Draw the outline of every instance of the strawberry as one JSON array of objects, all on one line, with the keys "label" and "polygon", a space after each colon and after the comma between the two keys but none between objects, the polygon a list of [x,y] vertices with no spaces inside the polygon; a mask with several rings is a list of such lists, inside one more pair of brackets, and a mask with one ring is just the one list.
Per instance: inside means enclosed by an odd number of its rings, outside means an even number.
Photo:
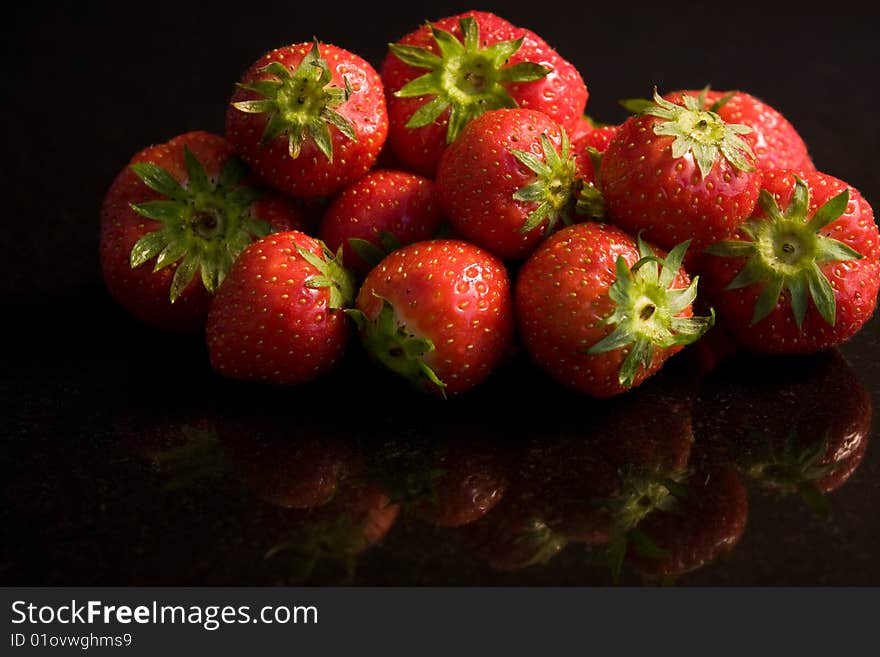
[{"label": "strawberry", "polygon": [[580,140],[595,129],[594,125],[591,119],[585,115],[578,116],[578,118],[573,127],[568,131],[570,139],[573,142]]},{"label": "strawberry", "polygon": [[513,315],[508,276],[503,264],[490,254],[470,244],[454,240],[433,240],[414,244],[393,252],[368,274],[357,297],[356,309],[348,312],[359,327],[365,348],[382,365],[421,388],[435,394],[451,395],[470,389],[484,380],[509,352],[513,337]]},{"label": "strawberry", "polygon": [[596,127],[586,134],[576,136],[572,134],[572,149],[576,152],[581,152],[585,150],[589,147],[593,148],[599,153],[605,153],[611,140],[618,133],[620,125],[604,125]]},{"label": "strawberry", "polygon": [[198,330],[203,326],[212,295],[223,280],[237,255],[254,239],[265,236],[274,230],[287,230],[302,227],[302,214],[288,199],[272,193],[266,194],[242,184],[246,169],[223,138],[206,132],[190,132],[137,153],[117,177],[106,194],[102,205],[100,250],[103,275],[109,292],[117,302],[142,321],[168,330]]},{"label": "strawberry", "polygon": [[571,151],[576,159],[576,166],[582,180],[577,199],[575,217],[577,221],[591,220],[596,221],[606,221],[607,213],[603,197],[598,186],[598,173],[601,167],[602,157],[612,139],[617,133],[619,126],[611,125],[604,125],[596,127],[588,133],[572,140]]},{"label": "strawberry", "polygon": [[[708,87],[702,90],[683,90],[665,94],[666,99],[673,102],[681,102],[685,96],[692,96],[702,101],[702,108],[716,112],[723,120],[729,123],[746,125],[753,129],[753,143],[756,165],[760,170],[782,169],[815,170],[804,141],[789,121],[778,111],[752,95],[741,91],[712,91]],[[623,101],[624,106],[637,112],[644,108],[649,101],[638,99]]]},{"label": "strawberry", "polygon": [[390,52],[382,65],[382,78],[387,91],[390,127],[389,140],[396,156],[406,167],[432,178],[446,144],[452,143],[467,123],[484,112],[495,109],[522,107],[544,112],[565,129],[574,128],[583,112],[588,96],[587,89],[576,69],[533,32],[519,28],[491,13],[471,11],[423,26],[389,46]]},{"label": "strawberry", "polygon": [[552,232],[560,222],[571,223],[582,181],[577,159],[571,155],[568,138],[564,130],[543,113],[524,109],[502,109],[485,113],[465,126],[457,140],[445,150],[439,166],[436,180],[444,210],[457,234],[505,259],[519,259],[528,255],[544,236]]},{"label": "strawberry", "polygon": [[651,247],[639,238],[638,243],[617,227],[589,222],[563,229],[545,241],[519,271],[515,292],[516,311],[523,343],[535,361],[554,378],[573,389],[598,397],[611,397],[639,384],[658,370],[666,359],[701,336],[713,324],[714,316],[694,318],[691,307],[697,290],[697,279],[691,280],[681,266],[688,242],[677,245],[668,255],[655,255]]},{"label": "strawberry", "polygon": [[374,170],[340,193],[327,210],[320,227],[320,237],[334,252],[342,246],[343,260],[350,269],[363,276],[389,253],[400,246],[434,238],[443,217],[433,181],[419,176],[399,171]]},{"label": "strawberry", "polygon": [[643,231],[646,240],[668,250],[686,239],[692,240],[692,261],[707,246],[729,235],[750,216],[758,195],[761,173],[756,169],[752,146],[754,140],[751,127],[726,122],[715,112],[703,109],[697,97],[685,96],[679,105],[660,97],[655,90],[654,102],[642,109],[640,115],[626,119],[610,142],[603,156],[598,181],[611,221],[633,234]]},{"label": "strawberry", "polygon": [[282,192],[306,199],[329,196],[364,175],[374,163],[386,139],[388,126],[384,94],[380,78],[373,68],[361,58],[335,45],[312,43],[300,43],[271,51],[262,57],[245,73],[234,94],[226,114],[226,135],[237,151],[268,184]]},{"label": "strawberry", "polygon": [[295,230],[270,236],[253,244],[241,254],[214,299],[207,322],[207,341],[212,365],[220,373],[233,378],[285,385],[308,381],[331,369],[342,356],[350,334],[342,310],[352,300],[354,289],[353,278],[321,242]]},{"label": "strawberry", "polygon": [[710,295],[727,327],[740,345],[749,350],[764,353],[813,353],[846,341],[860,329],[873,313],[880,284],[880,238],[871,207],[858,191],[836,178],[817,172],[780,171],[765,172],[758,210],[730,239],[709,247],[705,269]]}]

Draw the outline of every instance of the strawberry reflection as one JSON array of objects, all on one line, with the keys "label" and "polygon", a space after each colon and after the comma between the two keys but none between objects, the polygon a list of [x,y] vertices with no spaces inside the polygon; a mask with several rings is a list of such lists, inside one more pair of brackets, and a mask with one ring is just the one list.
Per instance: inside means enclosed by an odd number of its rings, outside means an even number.
[{"label": "strawberry reflection", "polygon": [[[871,423],[871,405],[868,393],[839,352],[833,350],[810,358],[788,359],[755,358],[743,359],[705,382],[696,418],[705,454],[712,460],[725,460],[737,466],[743,474],[763,487],[783,495],[799,495],[812,510],[826,514],[831,511],[825,494],[840,488],[853,474],[865,455]],[[754,371],[764,372],[757,381]]]},{"label": "strawberry reflection", "polygon": [[627,554],[640,554],[660,561],[667,554],[643,528],[646,519],[682,513],[689,474],[688,465],[693,439],[691,416],[693,396],[688,385],[662,378],[621,399],[593,407],[561,405],[552,422],[542,424],[536,435],[527,436],[525,445],[519,450],[512,491],[496,510],[463,532],[464,543],[496,570],[512,570],[546,562],[569,544],[584,544],[600,549],[595,552],[608,562],[613,574],[619,571]]},{"label": "strawberry reflection", "polygon": [[[439,419],[422,406],[385,412],[374,422],[362,422],[368,411],[312,420],[304,410],[293,413],[273,398],[238,415],[235,409],[191,420],[137,448],[156,469],[170,494],[207,494],[219,486],[243,489],[236,525],[251,558],[266,578],[283,584],[357,582],[355,564],[367,558],[374,569],[384,558],[404,559],[422,572],[445,568],[449,553],[485,567],[484,582],[519,576],[535,581],[557,581],[569,575],[606,582],[670,581],[716,562],[736,547],[745,532],[749,510],[745,484],[752,494],[800,495],[814,510],[827,511],[826,495],[851,478],[865,456],[871,419],[869,396],[839,352],[828,352],[805,359],[730,359],[696,382],[691,367],[671,368],[629,395],[598,404],[548,387],[525,404],[511,404],[510,417],[484,424],[472,420],[485,400],[448,404]],[[709,357],[693,354],[714,368],[724,344]],[[500,575],[492,571],[511,573],[529,568],[529,575]]]},{"label": "strawberry reflection", "polygon": [[393,499],[402,505],[406,514],[436,527],[453,528],[470,524],[487,514],[503,499],[508,486],[508,450],[482,426],[454,421],[422,422],[415,419],[400,430],[398,436],[390,440],[381,440],[371,450],[370,474],[373,480],[388,489]]},{"label": "strawberry reflection", "polygon": [[355,557],[382,540],[391,529],[399,513],[399,508],[382,489],[368,481],[363,453],[352,441],[339,438],[344,432],[343,427],[300,419],[294,424],[279,411],[225,420],[218,424],[218,431],[231,456],[234,472],[255,497],[280,509],[282,529],[271,536],[264,556],[281,575],[285,583],[304,583],[316,579],[349,583],[355,574]]},{"label": "strawberry reflection", "polygon": [[672,578],[697,569],[716,560],[734,548],[744,533],[748,511],[746,491],[737,472],[731,468],[714,468],[695,472],[685,481],[670,513],[652,514],[645,517],[631,538],[636,547],[627,551],[626,556],[629,565],[642,574],[653,577]]}]

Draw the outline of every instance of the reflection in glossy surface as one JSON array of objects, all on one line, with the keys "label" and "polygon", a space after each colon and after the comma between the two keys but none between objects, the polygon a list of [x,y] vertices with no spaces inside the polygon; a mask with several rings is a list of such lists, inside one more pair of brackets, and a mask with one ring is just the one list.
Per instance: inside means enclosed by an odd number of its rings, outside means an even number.
[{"label": "reflection in glossy surface", "polygon": [[[459,565],[481,563],[496,572],[539,572],[565,551],[593,573],[596,582],[633,581],[633,576],[666,581],[708,566],[735,548],[747,528],[748,504],[743,478],[775,491],[800,493],[814,508],[823,508],[822,495],[839,487],[854,473],[865,453],[870,422],[869,397],[841,356],[834,352],[808,359],[731,362],[701,381],[694,381],[692,370],[662,376],[625,396],[605,403],[576,403],[566,392],[552,389],[543,394],[558,402],[551,412],[503,419],[490,426],[462,420],[451,403],[442,419],[415,410],[366,431],[353,417],[329,424],[291,416],[269,399],[243,414],[226,412],[187,428],[167,450],[141,449],[176,488],[196,480],[219,483],[218,473],[235,478],[252,500],[278,509],[272,527],[252,550],[279,583],[350,583],[358,581],[357,561],[371,551],[382,556],[395,531],[404,536],[434,527],[433,541],[461,551]],[[416,560],[425,556],[405,546],[394,548],[395,559]],[[755,368],[768,373],[756,383]]]},{"label": "reflection in glossy surface", "polygon": [[[597,584],[619,581],[626,584],[674,579],[682,584],[862,582],[874,559],[872,488],[878,465],[868,448],[870,400],[845,360],[837,352],[796,360],[736,358],[700,379],[693,373],[711,370],[725,348],[703,340],[711,351],[685,350],[660,376],[640,389],[611,402],[592,402],[551,384],[524,387],[522,382],[542,380],[525,357],[515,357],[483,388],[446,404],[421,397],[389,377],[362,378],[366,363],[355,361],[327,380],[295,391],[236,385],[194,372],[169,382],[162,372],[125,380],[128,363],[105,362],[101,381],[124,382],[84,391],[65,384],[64,371],[58,374],[58,392],[45,395],[61,408],[66,399],[96,409],[94,422],[83,424],[78,439],[65,441],[62,459],[52,437],[65,435],[42,421],[40,432],[5,452],[14,482],[16,514],[5,513],[4,524],[21,541],[7,542],[0,553],[0,573],[6,582],[110,584]],[[144,339],[147,361],[170,355],[180,362],[192,347]],[[833,524],[779,494],[795,490],[820,510],[826,495],[834,504]],[[171,386],[162,401],[149,394],[159,384]]]},{"label": "reflection in glossy surface", "polygon": [[[808,359],[768,358],[762,359],[744,358],[722,379],[709,378],[704,384],[696,418],[703,437],[703,451],[713,460],[726,459],[759,484],[782,494],[799,494],[807,505],[815,511],[828,512],[828,505],[824,495],[841,487],[858,467],[865,455],[871,423],[871,399],[853,371],[837,351],[829,351]],[[762,368],[764,374],[758,382],[749,374],[760,364],[771,364]]]}]

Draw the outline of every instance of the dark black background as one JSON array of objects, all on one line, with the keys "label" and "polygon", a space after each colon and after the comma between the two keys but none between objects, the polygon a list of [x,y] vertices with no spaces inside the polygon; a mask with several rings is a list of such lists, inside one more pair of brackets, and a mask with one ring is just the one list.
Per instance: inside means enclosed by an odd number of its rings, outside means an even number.
[{"label": "dark black background", "polygon": [[[0,293],[4,331],[3,423],[5,438],[5,522],[27,530],[21,549],[39,555],[25,567],[13,562],[0,563],[0,572],[20,581],[124,583],[112,568],[70,566],[43,578],[37,561],[58,557],[51,543],[78,531],[77,551],[91,545],[98,565],[111,549],[102,544],[101,488],[113,480],[113,463],[101,462],[105,443],[139,431],[143,422],[153,431],[189,412],[187,404],[213,393],[212,378],[199,339],[173,339],[140,327],[112,305],[103,290],[97,258],[98,214],[103,192],[135,151],[192,129],[221,132],[226,102],[239,75],[265,50],[316,36],[358,53],[378,66],[388,43],[422,22],[472,8],[469,3],[419,2],[346,5],[337,1],[209,3],[149,1],[141,3],[21,3],[4,16],[2,101],[3,139]],[[880,10],[837,1],[816,9],[807,3],[661,2],[528,3],[486,2],[473,8],[490,10],[539,33],[580,69],[591,93],[587,112],[599,120],[617,122],[625,116],[616,99],[649,94],[654,84],[665,90],[711,84],[717,89],[740,88],[766,100],[787,115],[807,142],[817,167],[858,187],[870,201],[880,202],[877,27]],[[876,399],[880,390],[876,319],[844,352]],[[806,565],[781,577],[745,561],[715,582],[822,582],[828,579]],[[867,481],[853,499],[856,528],[860,513],[877,515],[866,494],[878,499],[876,486]],[[878,555],[867,529],[850,538],[851,554]],[[859,565],[844,569],[834,582],[880,581],[876,570],[860,579]],[[476,423],[484,421],[485,407],[465,401],[456,412]],[[318,400],[315,413],[338,410],[339,400],[329,395]],[[138,411],[119,420],[118,406],[135,403]],[[875,458],[862,469],[879,472]],[[108,542],[119,542],[119,533],[109,533]],[[125,531],[139,532],[135,521]]]}]

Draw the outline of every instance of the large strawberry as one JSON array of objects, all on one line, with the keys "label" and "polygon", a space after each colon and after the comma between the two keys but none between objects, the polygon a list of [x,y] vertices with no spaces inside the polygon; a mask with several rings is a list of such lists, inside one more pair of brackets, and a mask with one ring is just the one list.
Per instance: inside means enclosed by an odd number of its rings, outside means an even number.
[{"label": "large strawberry", "polygon": [[685,95],[680,105],[659,97],[655,90],[654,102],[643,108],[640,115],[625,120],[603,154],[598,180],[611,221],[633,234],[644,230],[644,238],[667,250],[686,240],[692,240],[690,261],[696,258],[704,247],[728,236],[750,216],[758,195],[761,175],[756,168],[751,145],[754,141],[751,127],[728,123],[715,112],[703,108],[697,98]]},{"label": "large strawberry", "polygon": [[[703,108],[716,112],[727,123],[747,125],[753,129],[753,148],[757,167],[766,170],[782,168],[790,169],[811,170],[815,168],[809,156],[806,144],[792,125],[779,111],[753,96],[742,91],[714,91],[708,88],[701,90],[685,90],[672,92],[664,95],[665,99],[675,102],[681,102],[684,96],[692,96],[701,101]],[[639,111],[652,101],[637,99],[623,101],[624,106],[634,111]]]},{"label": "large strawberry", "polygon": [[527,256],[544,236],[554,231],[560,223],[571,224],[582,180],[578,158],[571,156],[567,133],[543,113],[524,109],[502,109],[483,114],[464,127],[458,139],[443,153],[437,175],[437,184],[443,206],[456,233],[504,259],[518,259]]},{"label": "large strawberry", "polygon": [[714,316],[694,318],[691,307],[697,293],[697,278],[691,281],[681,265],[688,243],[679,244],[666,256],[655,254],[649,245],[640,239],[638,243],[621,230],[613,226],[588,222],[563,229],[545,241],[519,271],[515,292],[516,308],[521,337],[532,358],[552,376],[565,385],[596,397],[611,397],[639,384],[659,369],[667,358],[698,338],[712,325]]},{"label": "large strawberry", "polygon": [[103,201],[100,251],[103,275],[110,294],[127,310],[146,323],[171,330],[197,330],[203,326],[212,294],[223,280],[237,255],[253,240],[265,236],[274,230],[301,228],[301,214],[291,201],[276,194],[264,194],[241,183],[246,169],[223,138],[206,132],[190,132],[137,153],[114,181]]},{"label": "large strawberry", "polygon": [[423,389],[436,394],[451,395],[470,389],[487,378],[511,348],[513,336],[513,311],[508,276],[503,264],[490,254],[470,244],[454,240],[433,240],[414,244],[393,252],[368,274],[357,297],[356,310],[348,311],[358,325],[364,345],[375,359],[389,369]]},{"label": "large strawberry", "polygon": [[308,381],[331,369],[341,358],[349,337],[349,332],[342,309],[350,303],[354,292],[353,278],[321,242],[297,231],[290,231],[270,236],[253,244],[241,254],[214,299],[207,322],[207,339],[212,366],[220,373],[233,378],[283,385]]},{"label": "large strawberry", "polygon": [[423,177],[399,171],[374,170],[341,192],[329,206],[321,224],[320,237],[334,252],[342,247],[345,265],[359,274],[364,275],[391,251],[400,246],[434,238],[443,217],[434,183]]},{"label": "large strawberry", "polygon": [[812,353],[846,341],[872,316],[880,286],[880,238],[871,207],[858,191],[836,178],[817,172],[781,171],[765,172],[758,210],[731,238],[709,247],[705,265],[707,288],[725,323],[735,339],[746,349],[763,353]]},{"label": "large strawberry", "polygon": [[234,94],[226,114],[226,135],[237,151],[267,183],[279,190],[300,198],[314,198],[328,196],[364,175],[376,160],[387,136],[388,125],[384,94],[380,78],[373,68],[361,58],[336,46],[315,41],[276,49],[263,56],[245,73]]},{"label": "large strawberry", "polygon": [[424,175],[433,176],[444,147],[453,141],[468,122],[488,110],[519,107],[543,111],[565,129],[574,128],[583,112],[588,96],[587,89],[576,69],[533,32],[519,28],[491,13],[471,11],[423,26],[392,45],[382,67],[382,77],[387,90],[390,127],[389,140],[397,158],[409,168]]}]

